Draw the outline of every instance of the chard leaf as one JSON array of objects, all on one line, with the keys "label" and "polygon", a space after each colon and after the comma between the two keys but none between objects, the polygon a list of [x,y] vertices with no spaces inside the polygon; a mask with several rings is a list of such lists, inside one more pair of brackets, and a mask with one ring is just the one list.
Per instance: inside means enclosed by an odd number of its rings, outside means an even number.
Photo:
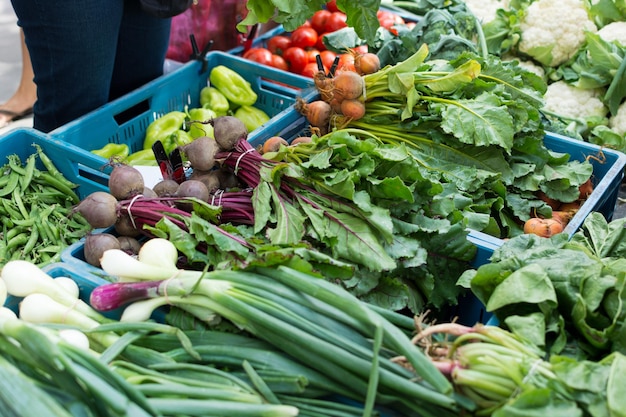
[{"label": "chard leaf", "polygon": [[486,305],[487,311],[493,311],[513,304],[524,303],[537,304],[547,302],[556,305],[557,301],[556,294],[553,285],[544,269],[534,264],[530,264],[513,272],[496,287]]},{"label": "chard leaf", "polygon": [[272,193],[269,184],[266,182],[261,181],[254,190],[252,196],[252,203],[254,211],[254,232],[258,233],[263,230],[269,221],[271,221],[272,213],[271,207]]},{"label": "chard leaf", "polygon": [[506,106],[502,106],[499,98],[486,92],[473,99],[464,99],[446,104],[435,103],[432,107],[441,113],[442,118],[441,127],[444,131],[455,136],[460,142],[480,146],[496,145],[502,147],[508,154],[513,146],[513,138],[514,134],[512,118],[509,113]]},{"label": "chard leaf", "polygon": [[475,60],[469,60],[464,63],[445,75],[433,77],[424,77],[424,79],[417,79],[416,82],[425,86],[432,91],[438,93],[451,93],[471,82],[479,76],[481,69],[480,64]]},{"label": "chard leaf", "polygon": [[305,213],[314,214],[308,218],[316,220],[310,224],[318,236],[329,248],[333,255],[341,259],[352,260],[374,271],[392,270],[397,266],[392,258],[386,253],[383,247],[379,242],[379,236],[375,234],[367,223],[351,214],[338,212],[327,207],[323,212],[323,216],[319,216],[319,212],[312,211],[309,203],[300,200],[301,206]]},{"label": "chard leaf", "polygon": [[300,242],[304,234],[305,230],[304,222],[305,218],[299,210],[285,198],[281,196],[279,192],[274,186],[270,184],[272,204],[276,218],[276,223],[275,228],[267,228],[267,232],[271,242],[278,244],[287,244]]}]

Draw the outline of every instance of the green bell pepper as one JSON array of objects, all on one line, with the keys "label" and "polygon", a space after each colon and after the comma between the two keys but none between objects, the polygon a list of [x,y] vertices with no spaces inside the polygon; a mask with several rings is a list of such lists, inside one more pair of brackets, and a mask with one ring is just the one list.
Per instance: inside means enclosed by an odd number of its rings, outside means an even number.
[{"label": "green bell pepper", "polygon": [[172,111],[158,118],[148,125],[143,145],[143,149],[147,150],[151,150],[154,143],[159,140],[166,144],[172,134],[183,128],[184,123],[187,116],[186,112],[176,111]]},{"label": "green bell pepper", "polygon": [[165,150],[168,154],[172,152],[176,147],[183,146],[193,141],[193,138],[189,132],[181,129],[172,134],[164,145]]},{"label": "green bell pepper", "polygon": [[123,160],[129,155],[130,151],[128,145],[125,144],[109,143],[99,149],[93,150],[92,149],[92,153],[106,159],[117,158]]},{"label": "green bell pepper", "polygon": [[208,121],[217,117],[216,112],[210,109],[200,107],[202,108],[195,108],[188,111],[189,116],[189,120],[187,123],[189,135],[194,139],[198,137],[205,136],[213,137],[213,126],[207,123],[202,123]]},{"label": "green bell pepper", "polygon": [[232,103],[239,105],[253,105],[256,101],[258,97],[256,93],[252,88],[250,83],[235,71],[223,65],[218,65],[213,67],[209,75],[209,80],[211,85],[216,88]]},{"label": "green bell pepper", "polygon": [[253,106],[247,106],[243,105],[245,106],[241,106],[235,111],[234,116],[238,119],[242,121],[248,130],[248,132],[251,132],[270,120],[270,117],[264,111]]},{"label": "green bell pepper", "polygon": [[200,103],[203,108],[207,108],[213,110],[218,116],[222,116],[227,114],[230,107],[229,102],[225,95],[220,92],[216,87],[207,86],[202,89],[200,93]]},{"label": "green bell pepper", "polygon": [[139,151],[131,153],[123,162],[129,165],[134,166],[156,166],[157,164],[156,158],[152,149],[144,149]]}]

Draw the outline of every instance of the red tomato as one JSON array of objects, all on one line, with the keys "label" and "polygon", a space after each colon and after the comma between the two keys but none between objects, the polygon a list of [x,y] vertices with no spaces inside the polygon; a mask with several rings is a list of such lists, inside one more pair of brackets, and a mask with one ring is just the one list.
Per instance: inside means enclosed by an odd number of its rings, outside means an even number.
[{"label": "red tomato", "polygon": [[326,9],[332,12],[336,12],[339,11],[336,4],[336,0],[332,0],[326,3]]},{"label": "red tomato", "polygon": [[317,49],[311,48],[305,50],[307,57],[308,62],[316,62],[317,60],[317,55],[321,54],[320,53]]},{"label": "red tomato", "polygon": [[291,39],[287,36],[281,35],[277,35],[270,38],[267,42],[267,49],[271,51],[274,54],[282,54],[284,50],[285,50],[291,46]]},{"label": "red tomato", "polygon": [[394,25],[399,24],[403,24],[405,23],[404,19],[400,16],[392,12],[383,10],[379,10],[377,13],[377,17],[379,21],[381,27],[389,29]]},{"label": "red tomato", "polygon": [[285,59],[280,55],[276,54],[272,54],[272,62],[271,66],[285,71],[289,71],[289,66]]},{"label": "red tomato", "polygon": [[272,65],[272,53],[268,49],[264,48],[252,48],[245,52],[243,56],[245,58],[264,65]]},{"label": "red tomato", "polygon": [[354,56],[349,53],[345,53],[347,54],[343,54],[339,55],[340,59],[337,68],[337,70],[347,70],[356,71],[354,64]]},{"label": "red tomato", "polygon": [[[300,76],[301,75],[313,78],[315,74],[319,72],[319,68],[315,62],[310,62],[305,65],[304,69],[300,72]],[[328,68],[324,67],[324,74],[328,73]]]},{"label": "red tomato", "polygon": [[300,74],[308,62],[308,58],[306,53],[304,49],[297,47],[292,46],[284,51],[282,56],[288,64],[290,72]]},{"label": "red tomato", "polygon": [[343,28],[347,26],[346,22],[347,18],[346,14],[342,12],[333,12],[327,19],[325,28],[324,32],[333,32]]},{"label": "red tomato", "polygon": [[319,33],[325,32],[324,31],[328,17],[333,13],[328,10],[323,9],[315,12],[310,20],[311,26],[314,29]]},{"label": "red tomato", "polygon": [[319,50],[320,51],[326,50],[326,47],[323,42],[323,37],[328,33],[326,32],[325,32],[318,35],[318,40],[315,46],[315,48]]},{"label": "red tomato", "polygon": [[311,27],[299,27],[291,33],[291,44],[296,47],[305,48],[313,47],[317,42],[318,35],[316,31]]},{"label": "red tomato", "polygon": [[333,65],[336,55],[335,53],[331,51],[326,50],[319,53],[324,67],[330,68]]}]

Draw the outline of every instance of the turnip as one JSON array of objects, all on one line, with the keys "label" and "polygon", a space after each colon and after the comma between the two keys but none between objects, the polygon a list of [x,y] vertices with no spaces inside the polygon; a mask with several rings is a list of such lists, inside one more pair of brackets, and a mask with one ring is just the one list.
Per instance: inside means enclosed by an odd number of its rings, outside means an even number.
[{"label": "turnip", "polygon": [[148,187],[144,187],[142,194],[144,197],[153,198],[158,197],[158,196],[154,190],[152,188]]},{"label": "turnip", "polygon": [[380,70],[381,64],[379,57],[375,53],[367,52],[369,53],[360,54],[355,57],[355,68],[358,74],[364,75],[368,74],[372,74]]},{"label": "turnip", "polygon": [[216,173],[220,183],[220,188],[226,190],[233,188],[240,188],[241,184],[239,179],[232,170],[227,168],[221,167]]},{"label": "turnip", "polygon": [[248,130],[243,122],[234,116],[221,116],[211,120],[210,122],[214,128],[214,134],[216,142],[222,150],[228,151],[232,150],[239,141],[247,138],[248,134]]},{"label": "turnip", "polygon": [[74,210],[82,215],[93,228],[104,228],[113,226],[117,220],[117,200],[112,194],[102,191],[97,191],[90,194],[77,205]]},{"label": "turnip", "polygon": [[197,180],[203,182],[206,186],[210,193],[220,188],[220,181],[217,170],[204,171],[196,170],[194,169],[193,173],[190,176],[189,180]]},{"label": "turnip", "polygon": [[119,200],[131,198],[144,192],[144,188],[145,186],[143,177],[140,171],[134,167],[123,164],[116,164],[113,168],[108,181],[109,193]]},{"label": "turnip", "polygon": [[[176,193],[176,197],[180,197],[185,198],[187,197],[196,198],[203,201],[208,201],[210,194],[208,189],[204,183],[200,181],[190,179],[180,184]],[[188,212],[192,210],[192,203],[184,201],[180,201],[176,203],[177,207]]]},{"label": "turnip", "polygon": [[215,166],[215,154],[219,151],[218,142],[214,139],[206,136],[202,136],[195,139],[191,142],[185,145],[180,148],[190,163],[191,167],[195,170],[196,169],[203,171],[209,171]]},{"label": "turnip", "polygon": [[179,184],[175,180],[171,179],[165,179],[154,185],[153,190],[159,197],[168,197],[173,196],[178,188]]},{"label": "turnip", "polygon": [[120,249],[121,245],[116,236],[108,233],[99,233],[95,234],[89,234],[85,237],[84,252],[85,261],[93,266],[100,267],[100,258],[105,251],[111,249]]},{"label": "turnip", "polygon": [[119,236],[136,237],[141,234],[141,229],[137,227],[131,219],[129,214],[123,211],[122,210],[119,214],[118,218],[114,225],[115,231]]},{"label": "turnip", "polygon": [[274,136],[267,139],[262,146],[261,153],[264,154],[272,152],[277,152],[281,146],[288,146],[289,144],[285,139],[279,136]]},{"label": "turnip", "polygon": [[136,238],[128,236],[120,236],[117,238],[120,244],[120,249],[129,254],[134,255],[138,254],[141,247],[141,244]]},{"label": "turnip", "polygon": [[332,113],[332,109],[330,104],[322,100],[316,100],[308,103],[299,97],[296,101],[295,108],[298,112],[304,115],[312,127],[318,128],[321,132],[322,135],[328,133],[330,120]]},{"label": "turnip", "polygon": [[339,71],[334,78],[334,88],[333,97],[344,99],[354,99],[358,98],[364,93],[365,83],[362,77],[354,71]]}]

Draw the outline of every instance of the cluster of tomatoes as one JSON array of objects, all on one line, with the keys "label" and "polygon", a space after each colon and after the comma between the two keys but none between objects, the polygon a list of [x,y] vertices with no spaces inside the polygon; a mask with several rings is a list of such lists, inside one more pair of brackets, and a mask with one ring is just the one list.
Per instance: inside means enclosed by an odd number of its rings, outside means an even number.
[{"label": "cluster of tomatoes", "polygon": [[[318,11],[306,22],[292,32],[273,36],[266,40],[265,46],[254,47],[244,52],[243,57],[259,63],[301,75],[311,77],[319,71],[318,58],[327,74],[337,58],[335,69],[354,70],[354,59],[355,55],[367,52],[367,46],[363,45],[340,54],[327,50],[323,42],[324,35],[347,27],[346,14],[339,10],[336,5],[336,1],[332,0],[326,4],[326,8]],[[402,17],[392,12],[381,10],[377,14],[381,27],[391,30],[394,25],[406,23]]]}]

